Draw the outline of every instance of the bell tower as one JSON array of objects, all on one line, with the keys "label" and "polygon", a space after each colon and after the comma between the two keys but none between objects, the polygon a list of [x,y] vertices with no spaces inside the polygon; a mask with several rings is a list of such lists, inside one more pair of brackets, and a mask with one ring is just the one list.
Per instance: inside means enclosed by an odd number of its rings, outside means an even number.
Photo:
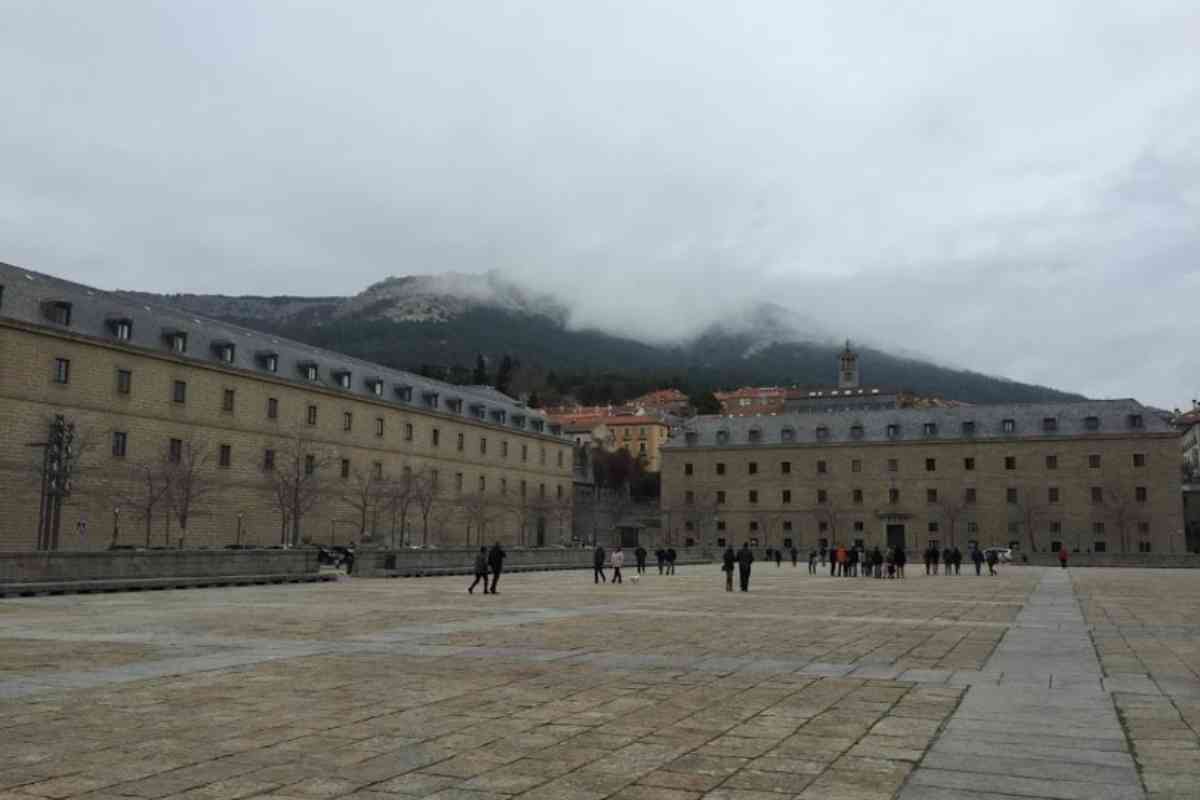
[{"label": "bell tower", "polygon": [[860,384],[858,361],[858,356],[851,348],[849,340],[847,340],[844,349],[839,357],[838,389],[858,389]]}]

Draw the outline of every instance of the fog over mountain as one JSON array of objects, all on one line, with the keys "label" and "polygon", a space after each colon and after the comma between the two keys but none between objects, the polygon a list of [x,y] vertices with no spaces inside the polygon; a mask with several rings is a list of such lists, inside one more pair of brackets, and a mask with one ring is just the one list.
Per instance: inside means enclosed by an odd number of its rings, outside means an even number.
[{"label": "fog over mountain", "polygon": [[620,3],[544,0],[491,3],[316,0],[300,4],[28,3],[6,8],[0,32],[0,68],[6,76],[4,125],[0,125],[0,259],[112,289],[259,295],[344,296],[392,275],[503,274],[530,295],[564,298],[571,326],[620,332],[646,340],[678,341],[768,301],[801,316],[800,328],[917,352],[939,361],[1100,397],[1129,396],[1171,407],[1200,394],[1200,149],[1200,7],[1192,0],[1102,3],[1019,0],[1005,4],[671,0]]}]

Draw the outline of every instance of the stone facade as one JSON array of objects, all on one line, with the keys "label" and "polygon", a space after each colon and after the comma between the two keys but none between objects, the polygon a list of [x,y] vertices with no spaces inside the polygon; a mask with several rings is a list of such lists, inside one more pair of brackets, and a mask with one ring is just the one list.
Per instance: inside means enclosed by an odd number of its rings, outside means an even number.
[{"label": "stone facade", "polygon": [[[58,413],[77,426],[80,453],[73,494],[64,504],[60,540],[62,549],[101,549],[115,540],[122,545],[221,546],[233,543],[275,545],[287,540],[267,459],[271,450],[278,470],[288,453],[301,446],[314,457],[314,503],[295,539],[344,544],[367,536],[377,541],[463,545],[477,541],[481,522],[486,540],[551,543],[569,535],[573,450],[570,441],[531,428],[546,422],[508,400],[458,387],[440,388],[459,401],[450,410],[434,396],[438,408],[371,391],[347,391],[334,384],[298,381],[282,369],[277,373],[225,362],[203,349],[188,356],[110,337],[104,325],[88,327],[81,303],[107,304],[115,295],[75,291],[72,325],[56,325],[28,319],[12,290],[28,296],[43,289],[62,297],[65,284],[34,274],[29,284],[7,272],[0,310],[0,434],[4,443],[0,468],[0,550],[30,550],[36,547],[42,455],[28,443],[45,442],[51,420]],[[148,524],[140,507],[142,476],[167,469],[172,439],[195,453],[198,494],[185,532],[165,499],[155,507]],[[430,507],[428,532],[418,506],[408,506],[404,532],[383,498],[387,486],[407,475],[432,476],[436,470],[438,492]],[[166,312],[146,306],[134,324],[158,329]],[[405,374],[358,362],[356,371],[392,381]],[[305,348],[312,358],[328,364],[347,360],[336,354]],[[361,486],[373,485],[364,526]],[[304,347],[272,338],[274,352]],[[58,361],[70,362],[64,383]]]},{"label": "stone facade", "polygon": [[760,418],[699,418],[663,447],[662,485],[665,523],[698,543],[758,541],[760,545],[818,546],[820,542],[888,546],[902,541],[909,551],[925,549],[926,543],[999,545],[1041,550],[1062,543],[1081,552],[1184,552],[1177,435],[1132,400],[1067,404],[878,411],[855,414],[797,414]]}]

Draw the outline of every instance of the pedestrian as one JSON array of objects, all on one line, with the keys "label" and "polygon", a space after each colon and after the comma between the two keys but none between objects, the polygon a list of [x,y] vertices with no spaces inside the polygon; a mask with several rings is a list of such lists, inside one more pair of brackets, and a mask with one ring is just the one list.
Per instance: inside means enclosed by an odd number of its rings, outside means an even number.
[{"label": "pedestrian", "polygon": [[887,576],[890,580],[896,578],[895,550],[894,548],[889,548],[886,557],[886,566]]},{"label": "pedestrian", "polygon": [[618,544],[611,555],[612,579],[613,584],[623,583],[621,569],[624,563],[624,553]]},{"label": "pedestrian", "polygon": [[947,577],[951,575],[952,559],[952,553],[951,548],[948,546],[943,549],[942,556],[942,561],[944,568],[944,573]]},{"label": "pedestrian", "polygon": [[849,558],[849,554],[846,547],[843,545],[838,545],[837,550],[838,574],[842,577],[846,577],[848,573]]},{"label": "pedestrian", "polygon": [[666,552],[667,568],[667,574],[671,575],[675,575],[675,564],[677,557],[676,551],[673,547],[669,547]]},{"label": "pedestrian", "polygon": [[995,550],[988,550],[986,556],[986,561],[989,571],[989,575],[993,576],[997,574],[995,569],[998,559],[997,554]]},{"label": "pedestrian", "polygon": [[355,552],[353,546],[347,548],[345,554],[343,562],[345,566],[347,576],[352,575],[355,561]]},{"label": "pedestrian", "polygon": [[790,548],[790,552],[792,564],[794,568],[798,566],[798,548],[793,544]]},{"label": "pedestrian", "polygon": [[847,577],[856,577],[858,568],[859,558],[859,551],[856,546],[852,546],[847,553],[847,559],[848,573]]},{"label": "pedestrian", "polygon": [[811,575],[815,575],[817,571],[818,553],[817,548],[810,548],[808,560],[808,573]]},{"label": "pedestrian", "polygon": [[497,540],[488,554],[488,565],[492,574],[492,581],[490,591],[493,595],[497,593],[496,587],[503,568],[503,561],[506,557],[506,554]]},{"label": "pedestrian", "polygon": [[902,579],[905,578],[905,567],[907,559],[906,551],[902,545],[896,547],[895,563],[897,576]]},{"label": "pedestrian", "polygon": [[838,563],[836,546],[831,546],[828,556],[830,571],[830,576],[833,577],[837,576]]},{"label": "pedestrian", "polygon": [[872,560],[874,575],[875,579],[881,579],[883,576],[883,570],[884,556],[879,546],[877,544],[874,548],[872,555]]},{"label": "pedestrian", "polygon": [[655,555],[657,560],[658,571],[661,576],[664,572],[664,568],[666,557],[666,553],[664,549],[660,547],[656,551]]},{"label": "pedestrian", "polygon": [[955,576],[959,576],[961,573],[961,567],[963,559],[963,555],[957,544],[953,548],[952,554]]},{"label": "pedestrian", "polygon": [[737,559],[732,546],[727,546],[723,556],[723,564],[722,569],[725,573],[726,585],[726,589],[729,593],[733,591],[733,576],[734,566]]},{"label": "pedestrian", "polygon": [[977,545],[971,549],[971,558],[974,564],[975,570],[977,576],[981,576],[981,567],[985,558]]},{"label": "pedestrian", "polygon": [[932,574],[936,576],[938,573],[939,568],[940,552],[936,545],[931,545],[930,552],[932,567]]},{"label": "pedestrian", "polygon": [[782,560],[782,551],[777,548],[774,552],[774,558],[777,568],[781,566]]},{"label": "pedestrian", "polygon": [[1069,554],[1065,545],[1061,545],[1058,553],[1058,557],[1062,569],[1066,569],[1068,565]]},{"label": "pedestrian", "polygon": [[743,547],[738,555],[738,565],[740,588],[743,593],[748,591],[751,574],[751,568],[754,561],[754,557],[748,542],[743,544]]},{"label": "pedestrian", "polygon": [[647,550],[640,545],[635,549],[636,569],[637,574],[644,574],[645,572],[647,556]]},{"label": "pedestrian", "polygon": [[597,545],[593,554],[594,582],[596,584],[603,582],[607,583],[605,572],[606,553],[602,546]]},{"label": "pedestrian", "polygon": [[824,541],[820,544],[819,551],[820,562],[821,566],[825,566],[827,555],[827,546]]},{"label": "pedestrian", "polygon": [[484,593],[487,593],[488,583],[488,565],[487,550],[486,546],[481,546],[479,553],[475,556],[474,563],[474,580],[467,590],[471,595],[476,585],[481,582],[483,583]]},{"label": "pedestrian", "polygon": [[923,552],[923,558],[925,569],[925,574],[930,576],[932,568],[932,562],[931,549],[928,545]]}]

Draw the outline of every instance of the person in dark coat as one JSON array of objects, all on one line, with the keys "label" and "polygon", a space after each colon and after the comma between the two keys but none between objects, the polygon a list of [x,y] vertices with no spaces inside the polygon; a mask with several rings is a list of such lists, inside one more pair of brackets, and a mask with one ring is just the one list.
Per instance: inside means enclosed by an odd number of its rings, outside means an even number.
[{"label": "person in dark coat", "polygon": [[748,543],[744,543],[742,548],[737,557],[740,587],[741,591],[747,592],[748,590],[751,574],[751,568],[754,561],[754,557]]},{"label": "person in dark coat", "polygon": [[857,572],[860,554],[858,547],[850,547],[847,553],[847,571],[844,576],[853,577],[857,576]]},{"label": "person in dark coat", "polygon": [[872,561],[874,577],[880,580],[883,576],[883,571],[884,557],[880,548],[877,544],[872,551]]},{"label": "person in dark coat", "polygon": [[961,567],[963,556],[960,550],[956,544],[952,551],[952,556],[955,575],[957,576],[961,574]]},{"label": "person in dark coat", "polygon": [[636,574],[644,574],[646,565],[647,556],[647,552],[645,548],[639,545],[635,550],[636,570]]},{"label": "person in dark coat", "polygon": [[927,546],[923,553],[923,558],[926,576],[932,574],[932,547]]},{"label": "person in dark coat", "polygon": [[676,550],[672,547],[667,549],[666,553],[667,567],[667,574],[671,575],[675,575],[675,564],[677,556]]},{"label": "person in dark coat", "polygon": [[971,558],[974,564],[975,570],[977,576],[981,576],[981,567],[984,561],[984,557],[978,546],[977,546],[972,549]]},{"label": "person in dark coat", "polygon": [[497,593],[496,587],[503,568],[503,561],[506,557],[506,553],[497,540],[492,547],[488,554],[488,564],[492,574],[492,581],[490,591],[493,595]]},{"label": "person in dark coat", "polygon": [[782,562],[782,550],[777,548],[774,551],[774,559],[777,567],[780,567]]},{"label": "person in dark coat", "polygon": [[903,579],[905,576],[905,567],[907,559],[906,551],[902,545],[896,548],[894,560],[898,577]]},{"label": "person in dark coat", "polygon": [[790,549],[791,560],[794,568],[798,566],[798,550],[796,546],[792,545]]},{"label": "person in dark coat", "polygon": [[940,552],[936,547],[932,546],[930,548],[930,556],[932,568],[932,574],[937,576],[939,566]]},{"label": "person in dark coat", "polygon": [[488,567],[487,550],[486,546],[481,546],[479,552],[476,556],[474,562],[474,580],[467,590],[472,594],[476,585],[482,581],[484,589],[484,593],[487,593],[488,583],[487,579],[488,575]]},{"label": "person in dark coat", "polygon": [[664,574],[664,567],[666,559],[666,551],[662,548],[658,548],[655,553],[657,561],[658,569],[660,575]]},{"label": "person in dark coat", "polygon": [[943,549],[942,556],[942,562],[944,566],[944,574],[950,577],[953,561],[951,548],[948,546]]},{"label": "person in dark coat", "polygon": [[728,546],[724,552],[722,569],[725,573],[726,583],[726,591],[733,592],[733,573],[736,560],[736,556],[732,547]]},{"label": "person in dark coat", "polygon": [[594,551],[593,556],[594,578],[594,583],[607,582],[605,571],[606,554],[603,546],[597,546]]},{"label": "person in dark coat", "polygon": [[1062,569],[1066,569],[1068,565],[1069,553],[1065,545],[1061,545],[1058,554],[1058,558]]},{"label": "person in dark coat", "polygon": [[810,549],[808,563],[808,573],[811,575],[815,575],[817,571],[818,555],[817,549],[814,548]]}]

